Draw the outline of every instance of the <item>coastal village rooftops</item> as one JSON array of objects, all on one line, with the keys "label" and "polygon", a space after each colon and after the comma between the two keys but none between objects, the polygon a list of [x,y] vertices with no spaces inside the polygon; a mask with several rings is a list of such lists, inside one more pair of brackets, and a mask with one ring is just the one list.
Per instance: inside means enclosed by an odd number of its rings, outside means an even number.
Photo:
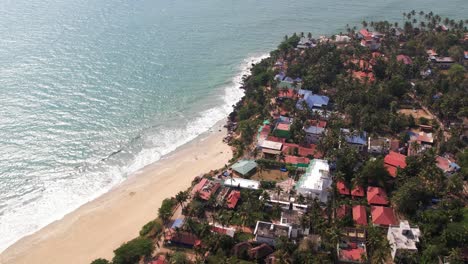
[{"label": "coastal village rooftops", "polygon": [[230,237],[234,237],[235,233],[235,229],[230,227],[223,227],[223,226],[218,224],[210,223],[211,227],[211,231],[217,233],[230,236]]},{"label": "coastal village rooftops", "polygon": [[361,186],[355,186],[351,191],[351,195],[354,197],[364,197],[365,193],[364,192],[364,188]]},{"label": "coastal village rooftops", "polygon": [[357,206],[353,206],[352,210],[353,218],[354,222],[358,225],[367,225],[367,216],[366,207],[362,205],[355,205]]},{"label": "coastal village rooftops", "polygon": [[280,130],[289,131],[290,129],[290,124],[282,123],[278,123],[276,127],[276,129]]},{"label": "coastal village rooftops", "polygon": [[291,227],[291,226],[275,224],[269,222],[257,221],[256,226],[254,232],[255,235],[263,237],[272,238],[277,238],[282,236],[285,237],[290,238],[292,228]]},{"label": "coastal village rooftops", "polygon": [[453,58],[449,57],[434,57],[436,58],[432,58],[432,62],[433,61],[437,63],[453,63],[456,61]]},{"label": "coastal village rooftops", "polygon": [[339,194],[344,195],[350,195],[350,191],[348,187],[346,186],[345,182],[341,181],[338,181],[337,184],[337,189],[339,193]]},{"label": "coastal village rooftops", "polygon": [[296,165],[302,165],[306,167],[309,164],[310,160],[308,158],[304,157],[300,157],[288,155],[286,156],[285,157],[285,163]]},{"label": "coastal village rooftops", "polygon": [[349,241],[347,242],[342,242],[337,245],[337,251],[338,263],[364,263],[367,257],[365,242],[353,242]]},{"label": "coastal village rooftops", "polygon": [[168,229],[170,230],[166,231],[164,236],[165,240],[172,244],[183,245],[181,246],[192,247],[197,246],[201,244],[201,240],[195,235],[194,234],[183,231],[177,231],[174,229]]},{"label": "coastal village rooftops", "polygon": [[253,171],[257,166],[257,164],[255,161],[251,160],[241,160],[233,164],[231,168],[238,173],[242,175],[247,175]]},{"label": "coastal village rooftops", "polygon": [[371,72],[357,71],[353,71],[352,75],[353,77],[354,78],[362,82],[366,81],[373,82],[375,81],[375,77],[373,73]]},{"label": "coastal village rooftops", "polygon": [[351,208],[347,205],[343,205],[339,206],[336,210],[336,217],[339,219],[341,219],[348,215],[348,213],[350,209]]},{"label": "coastal village rooftops", "polygon": [[397,168],[401,168],[402,169],[406,167],[407,166],[406,161],[406,156],[396,152],[390,150],[389,154],[386,155],[384,159],[384,165],[389,173],[392,177],[396,177],[397,175]]},{"label": "coastal village rooftops", "polygon": [[284,148],[284,143],[286,143],[286,138],[282,138],[273,136],[268,136],[266,139],[266,140],[276,142],[283,143],[283,150]]},{"label": "coastal village rooftops", "polygon": [[282,143],[270,141],[268,140],[264,140],[261,144],[260,146],[263,148],[265,148],[275,150],[281,150],[282,147]]},{"label": "coastal village rooftops", "polygon": [[432,49],[428,49],[426,52],[428,56],[433,57],[439,56],[437,55],[439,54]]},{"label": "coastal village rooftops", "polygon": [[406,65],[411,65],[413,63],[411,58],[409,56],[400,54],[401,55],[397,55],[397,58],[396,56],[397,61],[401,62]]},{"label": "coastal village rooftops", "polygon": [[372,220],[373,224],[377,225],[386,226],[394,225],[397,223],[396,218],[394,214],[393,208],[389,207],[379,206],[371,206],[371,212]]},{"label": "coastal village rooftops", "polygon": [[379,187],[375,187],[369,186],[367,190],[367,200],[369,204],[386,205],[388,204],[388,198],[386,193],[384,189]]},{"label": "coastal village rooftops", "polygon": [[323,95],[313,94],[312,91],[306,90],[302,90],[302,89],[298,92],[303,98],[297,101],[296,108],[301,109],[303,108],[303,102],[305,102],[310,109],[315,108],[322,108],[328,106],[329,101],[329,97]]},{"label": "coastal village rooftops", "polygon": [[217,191],[220,186],[221,185],[205,178],[204,178],[197,184],[196,184],[192,191],[192,196],[196,195],[198,193],[200,198],[204,200],[209,200],[212,194],[213,194]]},{"label": "coastal village rooftops", "polygon": [[419,227],[411,227],[407,221],[401,221],[399,225],[395,226],[390,226],[387,233],[387,238],[391,247],[392,258],[396,258],[395,257],[397,250],[401,250],[418,251],[417,244],[419,242],[419,238],[421,234]]},{"label": "coastal village rooftops", "polygon": [[260,183],[257,181],[247,179],[239,178],[229,178],[225,180],[224,183],[225,186],[242,188],[249,189],[255,189],[253,190],[259,189]]},{"label": "coastal village rooftops", "polygon": [[278,93],[278,98],[287,98],[291,99],[297,96],[297,92],[293,89],[280,89]]}]

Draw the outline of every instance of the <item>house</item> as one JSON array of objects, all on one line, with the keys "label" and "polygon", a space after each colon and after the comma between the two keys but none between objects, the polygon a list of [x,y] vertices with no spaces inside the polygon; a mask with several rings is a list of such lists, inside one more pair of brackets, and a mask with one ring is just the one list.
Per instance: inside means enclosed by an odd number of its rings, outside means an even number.
[{"label": "house", "polygon": [[301,37],[297,45],[298,50],[299,49],[303,49],[312,48],[316,46],[316,40],[312,38]]},{"label": "house", "polygon": [[361,82],[361,83],[365,83],[367,82],[371,83],[375,82],[375,77],[373,73],[371,72],[357,71],[353,71],[352,73],[352,77],[357,80]]},{"label": "house", "polygon": [[192,190],[192,197],[196,196],[198,192],[198,194],[199,198],[203,200],[209,200],[212,194],[213,194],[217,191],[220,186],[220,184],[207,179],[208,178],[202,178],[198,184],[196,184]]},{"label": "house", "polygon": [[310,160],[308,158],[302,157],[300,157],[288,155],[286,156],[285,157],[285,163],[290,164],[296,167],[301,168],[307,168],[309,164]]},{"label": "house", "polygon": [[265,158],[274,158],[281,153],[282,145],[282,143],[270,141],[269,140],[265,140],[260,144],[261,150]]},{"label": "house", "polygon": [[397,55],[396,59],[397,61],[402,63],[406,65],[412,65],[413,61],[412,60],[409,56],[401,54],[399,55]]},{"label": "house", "polygon": [[249,249],[248,253],[250,258],[252,259],[259,260],[263,259],[274,252],[274,251],[270,246],[265,243],[262,244],[256,247]]},{"label": "house", "polygon": [[373,154],[383,154],[388,152],[390,145],[390,140],[387,138],[378,137],[376,138],[369,137],[368,140],[368,153]]},{"label": "house", "polygon": [[387,226],[394,225],[397,223],[393,208],[389,207],[379,206],[371,206],[371,213],[372,221],[374,225],[382,226],[386,227]]},{"label": "house", "polygon": [[339,194],[344,195],[350,195],[350,191],[348,187],[347,187],[345,182],[343,181],[338,181],[336,185],[337,185],[337,190]]},{"label": "house", "polygon": [[248,253],[249,251],[252,247],[251,243],[247,241],[243,242],[241,242],[234,245],[231,251],[233,256],[235,256],[238,258],[244,258],[248,256]]},{"label": "house", "polygon": [[297,96],[298,95],[296,90],[292,89],[281,89],[278,91],[278,95],[277,98],[281,100],[288,99],[295,99]]},{"label": "house", "polygon": [[360,43],[361,45],[361,46],[369,48],[371,50],[377,50],[381,47],[381,43],[380,39],[376,38],[364,38],[366,39],[362,39]]},{"label": "house", "polygon": [[280,71],[282,72],[280,72],[274,76],[274,80],[281,82],[286,76],[284,72]]},{"label": "house", "polygon": [[210,223],[211,229],[212,232],[220,234],[225,235],[232,237],[234,237],[236,230],[233,228],[229,227],[225,227],[221,225],[214,223]]},{"label": "house", "polygon": [[257,181],[247,179],[239,178],[229,178],[225,180],[223,184],[226,186],[230,187],[239,188],[256,190],[259,189],[260,183]]},{"label": "house", "polygon": [[336,208],[336,218],[341,219],[342,219],[347,216],[349,215],[350,207],[347,205],[342,205]]},{"label": "house", "polygon": [[437,156],[436,159],[436,166],[441,169],[444,173],[449,174],[453,173],[461,169],[461,167],[457,164],[453,161],[455,160],[445,157],[441,156]]},{"label": "house", "polygon": [[150,264],[166,264],[170,263],[166,260],[166,256],[164,255],[160,255],[156,257],[150,262],[148,263]]},{"label": "house", "polygon": [[349,36],[345,35],[335,35],[334,38],[334,42],[338,44],[348,43],[352,40],[351,39]]},{"label": "house", "polygon": [[430,60],[434,66],[438,67],[442,69],[447,69],[451,67],[455,62],[451,57],[431,57]]},{"label": "house", "polygon": [[295,186],[298,193],[313,198],[318,198],[321,202],[326,203],[328,199],[329,189],[331,185],[332,181],[329,171],[329,165],[327,161],[319,159],[315,159],[310,162],[309,166],[306,170],[305,174],[298,180]]},{"label": "house", "polygon": [[366,207],[362,205],[355,205],[357,206],[353,206],[352,211],[353,219],[356,225],[359,225],[366,226],[368,222],[367,221],[367,216]]},{"label": "house", "polygon": [[282,209],[280,222],[282,226],[283,225],[291,226],[291,238],[295,239],[296,238],[301,235],[308,235],[309,233],[309,228],[305,228],[305,229],[302,228],[301,219],[303,213],[302,211],[292,210],[283,210]]},{"label": "house", "polygon": [[291,134],[290,130],[291,128],[291,123],[288,123],[278,122],[276,125],[274,130],[273,133],[276,137],[285,138],[290,138]]},{"label": "house", "polygon": [[227,206],[230,210],[231,209],[235,208],[238,202],[241,197],[241,195],[240,191],[236,190],[232,190],[227,197]]},{"label": "house", "polygon": [[164,237],[165,244],[173,246],[177,246],[191,248],[201,245],[201,240],[195,235],[191,233],[184,231],[176,231],[176,230],[172,228],[165,232]]},{"label": "house", "polygon": [[357,38],[360,39],[365,39],[372,38],[372,32],[371,32],[364,28],[362,28],[357,34]]},{"label": "house", "polygon": [[311,157],[316,158],[321,158],[323,154],[316,150],[317,145],[313,144],[311,144],[307,147],[300,146],[296,144],[290,143],[283,143],[282,153],[285,155],[292,155],[311,158]]},{"label": "house", "polygon": [[369,186],[367,189],[367,198],[368,204],[375,205],[386,205],[389,203],[387,195],[384,189],[380,187],[375,187]]},{"label": "house", "polygon": [[337,259],[338,259],[337,263],[343,264],[348,263],[366,263],[367,256],[367,252],[365,242],[365,230],[361,229],[347,229],[346,232],[347,235],[343,236],[337,246]]},{"label": "house", "polygon": [[312,91],[306,90],[302,90],[302,89],[298,91],[298,92],[301,97],[298,101],[296,105],[297,110],[298,109],[303,110],[303,104],[305,103],[310,110],[317,109],[322,109],[327,107],[329,103],[329,97],[323,95],[313,94]]},{"label": "house", "polygon": [[397,176],[397,172],[398,168],[404,169],[407,166],[406,161],[406,156],[403,155],[399,153],[390,150],[389,154],[386,155],[384,159],[384,165],[390,175],[394,178]]},{"label": "house", "polygon": [[341,133],[344,137],[345,142],[351,147],[355,148],[359,151],[362,151],[367,150],[367,134],[365,131],[361,132],[352,133],[349,129],[344,129],[342,128],[340,129]]},{"label": "house", "polygon": [[417,227],[411,227],[407,221],[401,221],[399,225],[395,226],[390,226],[388,229],[387,236],[391,249],[392,260],[393,259],[403,252],[417,252],[418,248],[416,247],[419,242],[419,238],[421,235],[421,230]]},{"label": "house", "polygon": [[233,172],[239,176],[244,177],[251,175],[255,172],[257,165],[257,163],[253,160],[244,160],[244,159],[237,162],[231,166]]},{"label": "house", "polygon": [[318,143],[320,140],[324,135],[326,131],[326,127],[327,123],[326,121],[318,120],[309,120],[306,124],[303,129],[305,131],[306,135],[306,139],[307,143],[311,144],[312,143]]},{"label": "house", "polygon": [[364,188],[361,186],[354,186],[354,187],[351,191],[351,196],[356,197],[364,197],[365,193],[364,192]]},{"label": "house", "polygon": [[255,241],[259,243],[265,243],[274,247],[276,242],[275,242],[277,238],[281,237],[285,237],[289,239],[291,237],[291,233],[292,227],[286,225],[274,224],[270,222],[257,221],[254,233],[255,237]]}]

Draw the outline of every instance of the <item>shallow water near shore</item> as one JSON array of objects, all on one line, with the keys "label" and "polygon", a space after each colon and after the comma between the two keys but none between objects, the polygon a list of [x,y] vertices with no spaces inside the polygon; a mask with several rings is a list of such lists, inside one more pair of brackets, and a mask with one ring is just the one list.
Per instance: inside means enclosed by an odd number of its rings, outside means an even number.
[{"label": "shallow water near shore", "polygon": [[239,85],[250,64],[275,47],[285,34],[296,31],[311,32],[315,36],[343,31],[346,24],[358,24],[363,20],[381,19],[400,20],[402,12],[431,8],[437,14],[465,20],[468,7],[465,0],[437,1],[433,0],[393,1],[389,0],[331,1],[300,0],[282,1],[227,1],[204,0],[198,1],[60,0],[18,0],[1,2],[0,12],[0,87],[0,251],[25,235],[35,231],[108,190],[144,166],[152,163],[205,131],[228,114],[232,106],[242,95]]}]

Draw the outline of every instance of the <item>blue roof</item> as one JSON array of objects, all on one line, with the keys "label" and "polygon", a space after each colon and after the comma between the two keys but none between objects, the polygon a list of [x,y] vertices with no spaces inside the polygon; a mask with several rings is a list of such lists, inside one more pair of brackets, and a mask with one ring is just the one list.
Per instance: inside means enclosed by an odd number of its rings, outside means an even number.
[{"label": "blue roof", "polygon": [[292,83],[293,82],[295,81],[290,77],[285,77],[283,80],[283,81]]},{"label": "blue roof", "polygon": [[362,132],[358,134],[360,135],[349,135],[350,132],[349,129],[341,129],[341,133],[342,131],[345,135],[345,139],[347,143],[361,145],[366,145],[367,143],[367,134],[366,132]]},{"label": "blue roof", "polygon": [[282,81],[285,77],[285,76],[284,72],[282,72],[278,73],[277,75],[275,75],[274,79],[280,81]]},{"label": "blue roof", "polygon": [[329,102],[329,97],[323,95],[313,94],[312,91],[304,90],[300,89],[298,92],[299,95],[303,95],[304,99],[300,99],[297,103],[296,106],[298,109],[302,109],[302,102],[304,102],[305,101],[310,109],[315,108],[321,108],[327,106]]},{"label": "blue roof", "polygon": [[183,219],[179,218],[175,220],[171,227],[172,228],[178,228],[182,227],[183,223]]},{"label": "blue roof", "polygon": [[293,80],[297,82],[302,82],[302,79],[298,77]]},{"label": "blue roof", "polygon": [[309,134],[322,134],[324,132],[325,128],[320,127],[316,126],[310,126],[306,128],[305,127],[304,131]]}]

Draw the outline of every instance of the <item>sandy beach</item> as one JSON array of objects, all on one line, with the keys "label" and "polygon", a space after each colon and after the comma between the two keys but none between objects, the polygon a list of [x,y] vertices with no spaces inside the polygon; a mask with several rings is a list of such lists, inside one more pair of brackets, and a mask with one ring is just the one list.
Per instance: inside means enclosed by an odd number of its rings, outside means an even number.
[{"label": "sandy beach", "polygon": [[206,133],[155,163],[145,168],[94,201],[89,202],[60,220],[54,222],[35,233],[20,240],[5,250],[0,256],[0,263],[39,263],[56,264],[89,263],[100,256],[109,259],[113,258],[113,250],[123,243],[137,236],[140,229],[143,225],[157,216],[157,211],[163,199],[173,196],[178,192],[189,187],[194,177],[214,169],[222,168],[232,156],[231,148],[223,143],[222,139],[226,132],[222,126],[225,122],[219,122],[211,131]]}]

